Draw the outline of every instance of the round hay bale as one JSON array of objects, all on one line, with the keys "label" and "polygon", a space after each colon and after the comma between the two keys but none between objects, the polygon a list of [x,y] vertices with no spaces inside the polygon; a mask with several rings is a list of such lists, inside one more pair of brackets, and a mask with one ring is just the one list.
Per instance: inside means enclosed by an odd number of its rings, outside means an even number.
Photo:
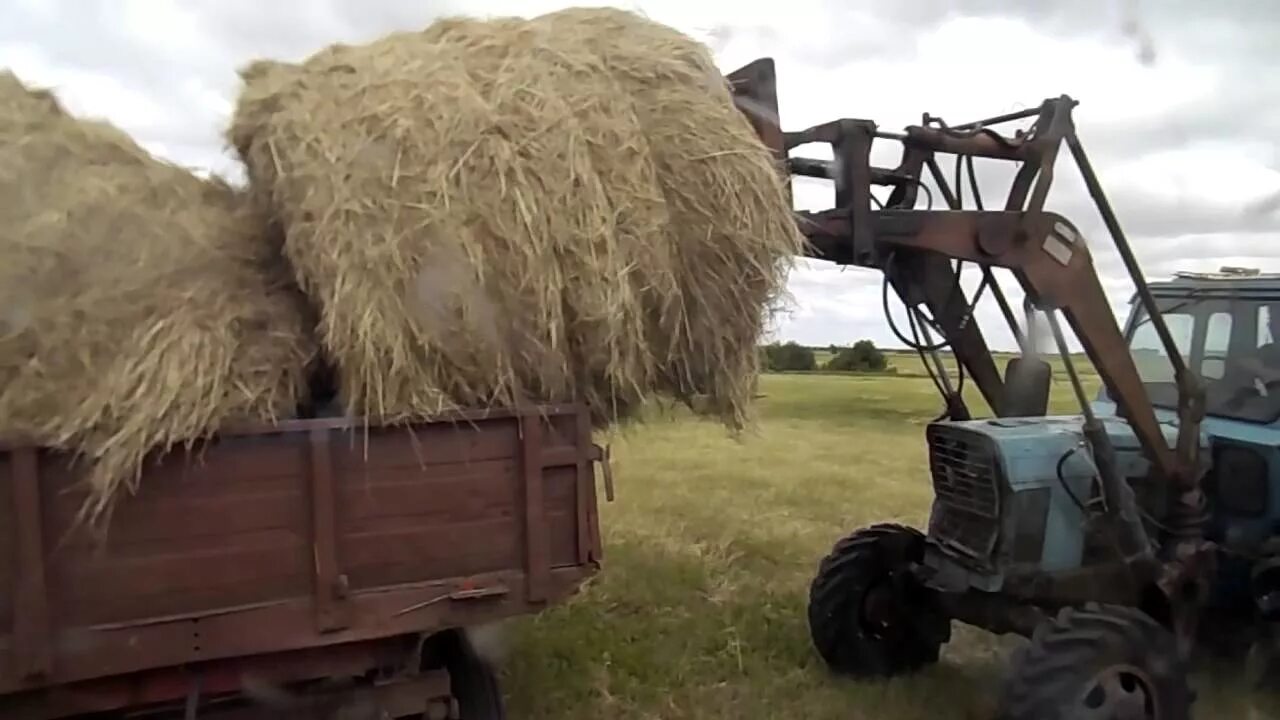
[{"label": "round hay bale", "polygon": [[420,32],[395,34],[365,45],[330,47],[298,65],[256,64],[242,73],[245,86],[228,135],[249,168],[252,190],[285,231],[285,254],[322,315],[321,340],[337,364],[348,411],[391,420],[432,415],[447,407],[587,400],[601,424],[627,417],[651,395],[709,396],[712,409],[733,427],[745,423],[759,334],[800,240],[781,181],[769,155],[737,110],[705,50],[685,37],[630,14],[605,13],[524,19],[445,19]]},{"label": "round hay bale", "polygon": [[305,385],[305,369],[314,351],[306,327],[304,298],[294,286],[261,216],[251,211],[247,198],[221,182],[202,180],[184,169],[154,159],[114,126],[70,117],[47,91],[27,89],[12,73],[0,73],[0,253],[6,260],[0,264],[0,436],[68,450],[87,459],[90,495],[82,519],[101,520],[122,488],[132,490],[148,453],[203,439],[228,423],[276,420],[294,414]]}]

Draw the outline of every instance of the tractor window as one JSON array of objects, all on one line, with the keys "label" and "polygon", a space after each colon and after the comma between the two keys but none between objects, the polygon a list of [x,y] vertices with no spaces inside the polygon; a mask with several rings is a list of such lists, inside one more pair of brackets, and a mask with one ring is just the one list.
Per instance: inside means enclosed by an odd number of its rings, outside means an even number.
[{"label": "tractor window", "polygon": [[[1145,383],[1174,383],[1174,371],[1167,352],[1153,324],[1149,322],[1143,322],[1135,328],[1130,340],[1130,348],[1140,376]],[[1194,326],[1194,316],[1186,313],[1168,313],[1163,316],[1176,345],[1186,358],[1191,345]]]},{"label": "tractor window", "polygon": [[1220,380],[1226,375],[1226,363],[1230,345],[1232,324],[1232,317],[1230,313],[1224,312],[1215,312],[1209,316],[1205,338],[1203,355],[1200,365],[1200,375],[1207,380]]},{"label": "tractor window", "polygon": [[[1197,298],[1193,296],[1157,300],[1175,345],[1187,363],[1206,382],[1206,408],[1207,414],[1259,422],[1273,422],[1280,418],[1280,304],[1272,308],[1266,301],[1241,298]],[[1154,405],[1176,410],[1178,391],[1171,362],[1155,328],[1145,313],[1138,308],[1129,326],[1128,337],[1134,363]]]},{"label": "tractor window", "polygon": [[1266,305],[1262,305],[1257,308],[1256,347],[1260,348],[1275,341],[1271,332],[1271,307]]}]

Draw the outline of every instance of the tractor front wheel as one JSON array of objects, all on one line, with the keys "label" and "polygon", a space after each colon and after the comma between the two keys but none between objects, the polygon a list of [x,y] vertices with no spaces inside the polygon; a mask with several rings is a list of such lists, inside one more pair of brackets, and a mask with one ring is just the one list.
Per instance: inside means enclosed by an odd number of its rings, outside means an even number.
[{"label": "tractor front wheel", "polygon": [[1180,659],[1174,636],[1142,611],[1128,607],[1091,604],[1081,608],[1067,608],[1037,628],[1030,643],[1013,658],[998,716],[1001,720],[1190,720],[1194,695],[1188,684],[1187,668]]},{"label": "tractor front wheel", "polygon": [[941,645],[950,639],[950,621],[937,607],[935,594],[916,580],[911,567],[923,560],[924,538],[918,531],[901,525],[879,524],[857,531],[838,542],[822,563],[811,585],[808,614],[811,637],[816,649],[832,672],[855,677],[886,677],[910,673],[938,660]]}]

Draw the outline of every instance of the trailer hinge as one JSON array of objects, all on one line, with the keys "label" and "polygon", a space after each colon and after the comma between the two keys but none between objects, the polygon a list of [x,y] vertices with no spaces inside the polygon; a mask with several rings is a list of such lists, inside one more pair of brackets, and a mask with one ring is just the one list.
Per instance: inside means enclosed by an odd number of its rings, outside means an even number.
[{"label": "trailer hinge", "polygon": [[600,446],[599,444],[592,444],[592,452],[590,457],[592,461],[600,464],[602,471],[602,478],[604,483],[605,497],[608,502],[614,502],[614,486],[611,462],[611,445]]}]

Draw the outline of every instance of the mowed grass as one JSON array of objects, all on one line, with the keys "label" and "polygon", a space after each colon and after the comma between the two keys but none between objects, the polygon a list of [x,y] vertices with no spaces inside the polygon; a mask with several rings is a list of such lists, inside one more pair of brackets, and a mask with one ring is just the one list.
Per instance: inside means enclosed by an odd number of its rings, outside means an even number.
[{"label": "mowed grass", "polygon": [[[1007,651],[1022,639],[995,637],[957,623],[940,664],[915,677],[863,683],[831,677],[810,647],[805,619],[807,589],[817,562],[842,534],[877,521],[924,525],[931,497],[922,432],[941,406],[930,380],[917,377],[813,375],[768,375],[762,379],[759,431],[736,442],[717,426],[676,415],[631,428],[613,440],[617,501],[602,507],[605,556],[603,572],[569,603],[512,624],[503,671],[512,715],[517,718],[791,718],[988,720]],[[1265,718],[1256,700],[1229,680],[1234,665],[1199,678],[1202,700],[1198,717]],[[1064,380],[1055,385],[1054,408],[1071,412],[1070,392]],[[1098,378],[1090,373],[1085,379],[1094,393]]]}]

